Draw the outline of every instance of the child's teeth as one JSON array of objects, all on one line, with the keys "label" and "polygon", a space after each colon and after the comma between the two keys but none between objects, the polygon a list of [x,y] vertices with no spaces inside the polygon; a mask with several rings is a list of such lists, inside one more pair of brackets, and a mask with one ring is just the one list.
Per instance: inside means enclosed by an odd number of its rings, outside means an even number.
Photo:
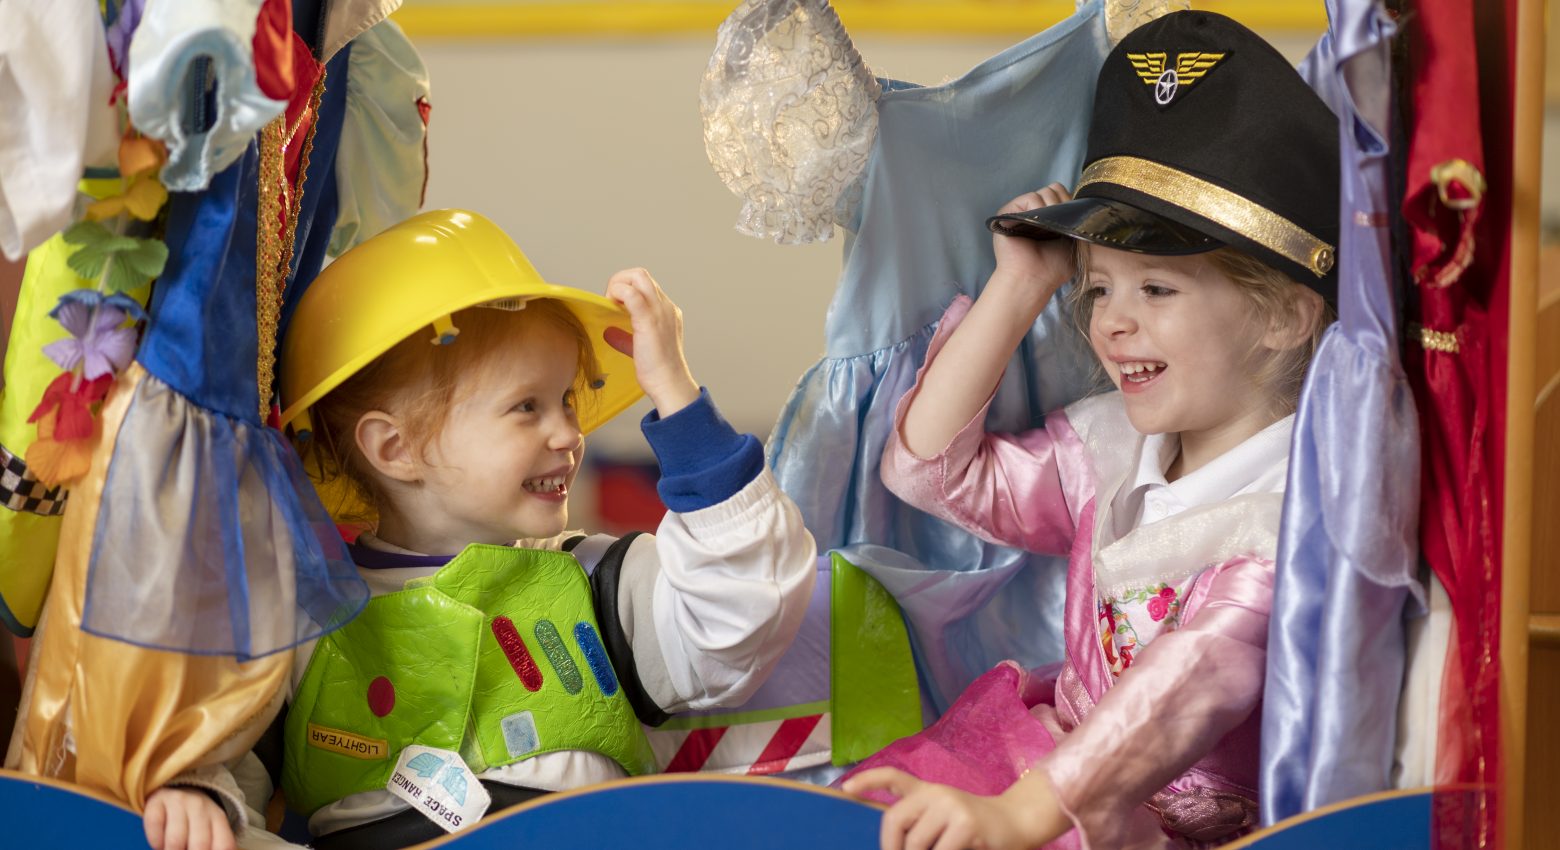
[{"label": "child's teeth", "polygon": [[1119,363],[1119,368],[1123,378],[1138,383],[1146,382],[1151,379],[1157,372],[1166,367],[1164,363],[1156,361],[1129,361]]}]

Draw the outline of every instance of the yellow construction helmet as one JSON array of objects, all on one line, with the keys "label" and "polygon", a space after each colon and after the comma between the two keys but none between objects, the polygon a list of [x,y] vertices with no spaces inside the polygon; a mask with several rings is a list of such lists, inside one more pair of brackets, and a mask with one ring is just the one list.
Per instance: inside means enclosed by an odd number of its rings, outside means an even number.
[{"label": "yellow construction helmet", "polygon": [[580,428],[587,434],[641,398],[632,359],[606,344],[602,335],[608,326],[630,330],[628,312],[602,295],[546,282],[511,239],[487,218],[464,210],[436,210],[417,215],[359,244],[324,269],[304,293],[289,324],[280,359],[281,425],[299,431],[310,430],[307,409],[397,343],[421,331],[435,344],[452,342],[459,334],[450,317],[457,311],[477,305],[549,298],[562,302],[579,318],[591,340],[605,379],[592,403],[581,408]]}]

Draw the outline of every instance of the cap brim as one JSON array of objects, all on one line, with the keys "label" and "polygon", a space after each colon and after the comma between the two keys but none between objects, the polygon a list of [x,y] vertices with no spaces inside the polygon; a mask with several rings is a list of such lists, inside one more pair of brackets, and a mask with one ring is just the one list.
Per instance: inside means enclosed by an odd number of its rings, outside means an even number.
[{"label": "cap brim", "polygon": [[1195,229],[1123,202],[1095,197],[1086,197],[1025,212],[1000,215],[988,219],[987,225],[993,232],[1038,240],[1069,237],[1112,248],[1140,253],[1173,255],[1202,253],[1222,247],[1223,243]]}]

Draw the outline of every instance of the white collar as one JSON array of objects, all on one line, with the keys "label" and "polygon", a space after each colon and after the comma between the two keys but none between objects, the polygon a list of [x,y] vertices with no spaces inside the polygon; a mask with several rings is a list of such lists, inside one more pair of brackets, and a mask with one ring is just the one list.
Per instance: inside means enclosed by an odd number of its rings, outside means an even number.
[{"label": "white collar", "polygon": [[1286,478],[1289,443],[1294,417],[1290,415],[1273,423],[1195,471],[1170,483],[1164,475],[1180,450],[1179,434],[1153,434],[1142,437],[1135,468],[1121,487],[1111,505],[1114,531],[1118,537],[1147,522],[1155,522],[1189,509],[1217,503],[1247,493],[1282,492]]},{"label": "white collar", "polygon": [[1169,486],[1166,476],[1169,467],[1177,456],[1180,448],[1179,435],[1171,432],[1145,435],[1138,454],[1138,464],[1129,481],[1128,490],[1133,490],[1146,486]]},{"label": "white collar", "polygon": [[[1290,440],[1294,418],[1292,414],[1273,423],[1198,469],[1166,485],[1179,501],[1187,507],[1214,503],[1244,492],[1281,490],[1287,465]],[[1165,482],[1161,471],[1159,482]]]}]

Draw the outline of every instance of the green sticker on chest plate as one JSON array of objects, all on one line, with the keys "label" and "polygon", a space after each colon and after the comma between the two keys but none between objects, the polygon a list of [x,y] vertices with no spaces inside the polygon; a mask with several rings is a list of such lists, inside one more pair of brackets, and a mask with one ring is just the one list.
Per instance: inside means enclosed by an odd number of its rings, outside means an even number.
[{"label": "green sticker on chest plate", "polygon": [[550,620],[542,619],[537,622],[534,631],[536,639],[567,692],[572,695],[581,692],[583,681],[579,669],[568,652],[556,627]]}]

